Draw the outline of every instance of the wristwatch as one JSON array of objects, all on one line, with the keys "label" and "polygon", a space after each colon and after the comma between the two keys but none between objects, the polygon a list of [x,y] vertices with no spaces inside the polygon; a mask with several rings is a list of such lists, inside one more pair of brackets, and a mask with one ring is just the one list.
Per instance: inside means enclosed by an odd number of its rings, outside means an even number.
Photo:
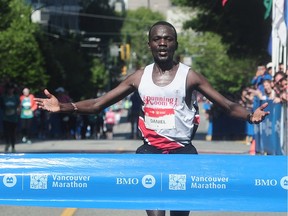
[{"label": "wristwatch", "polygon": [[247,116],[247,120],[249,124],[255,124],[251,121],[251,117],[252,118],[254,113],[252,112],[253,113],[249,113]]}]

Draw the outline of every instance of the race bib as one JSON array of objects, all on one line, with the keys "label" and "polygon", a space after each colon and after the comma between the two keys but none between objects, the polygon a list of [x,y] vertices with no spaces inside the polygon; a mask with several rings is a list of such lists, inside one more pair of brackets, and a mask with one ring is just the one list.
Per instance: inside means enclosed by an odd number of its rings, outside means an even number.
[{"label": "race bib", "polygon": [[175,128],[175,112],[173,108],[162,109],[144,108],[145,116],[145,124],[148,129],[154,129],[152,130],[161,129],[170,129]]}]

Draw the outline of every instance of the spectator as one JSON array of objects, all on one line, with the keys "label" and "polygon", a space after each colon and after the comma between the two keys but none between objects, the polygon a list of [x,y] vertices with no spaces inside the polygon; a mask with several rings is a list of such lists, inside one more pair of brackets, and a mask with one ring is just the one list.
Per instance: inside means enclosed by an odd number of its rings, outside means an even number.
[{"label": "spectator", "polygon": [[258,65],[257,70],[255,75],[251,81],[251,83],[255,88],[260,90],[263,94],[264,92],[263,81],[266,80],[272,80],[272,75],[268,72],[270,71],[272,67],[270,63],[268,64],[267,65],[269,70],[262,64]]},{"label": "spectator", "polygon": [[112,108],[113,107],[109,107],[107,112],[105,114],[105,125],[107,130],[106,133],[107,139],[113,139],[113,128],[115,124],[116,120],[116,115]]},{"label": "spectator", "polygon": [[[272,81],[270,80],[265,80],[263,81],[264,93],[260,92],[262,91],[257,90],[256,92],[256,96],[258,96],[260,100],[272,100],[274,101],[276,97],[276,94],[273,88],[272,87]],[[277,102],[276,100],[275,102]]]},{"label": "spectator", "polygon": [[3,129],[5,141],[5,152],[8,152],[11,145],[11,150],[14,154],[15,150],[16,136],[16,130],[18,123],[18,110],[20,102],[19,98],[20,97],[15,94],[15,86],[12,84],[7,84],[4,88],[4,92],[1,98],[0,102],[1,108],[3,111]]},{"label": "spectator", "polygon": [[21,103],[20,107],[21,111],[20,116],[21,120],[22,136],[22,142],[31,144],[32,129],[32,125],[34,117],[34,112],[37,108],[37,106],[34,100],[34,95],[32,94],[30,94],[30,90],[28,88],[24,88],[22,92],[23,93],[20,97],[20,103]]},{"label": "spectator", "polygon": [[[246,111],[253,112],[253,104],[255,88],[254,90],[253,87],[247,87],[243,89],[239,103],[240,104],[248,110]],[[247,121],[246,124],[246,145],[251,145],[252,141],[253,141],[254,131],[254,125],[250,124]]]},{"label": "spectator", "polygon": [[275,73],[274,78],[274,89],[276,93],[276,95],[282,103],[283,102],[287,102],[287,93],[288,89],[287,80],[287,75],[283,72],[281,71],[279,71]]},{"label": "spectator", "polygon": [[106,130],[105,132],[106,128],[104,131],[104,122],[105,112],[103,111],[99,112],[101,113],[96,114],[95,130],[97,140],[98,139],[107,137],[106,136]]},{"label": "spectator", "polygon": [[131,103],[131,107],[130,107],[128,115],[128,119],[130,120],[131,126],[131,138],[133,139],[137,139],[138,137],[138,120],[141,109],[141,105],[142,105],[140,96],[139,95],[137,91],[135,92],[134,92],[130,98]]},{"label": "spectator", "polygon": [[203,97],[203,102],[202,107],[204,111],[206,121],[207,120],[208,120],[208,124],[207,133],[205,138],[207,141],[211,141],[212,140],[213,126],[213,121],[212,123],[213,118],[212,109],[212,105],[213,105],[211,101],[210,101],[205,97]]},{"label": "spectator", "polygon": [[[76,124],[76,118],[73,114],[65,113],[58,113],[60,114],[56,114],[56,122],[60,122],[60,130],[61,131],[57,132],[61,134],[60,137],[66,139],[68,139],[72,137],[71,133],[70,132],[71,130],[75,130]],[[59,87],[54,91],[56,92],[56,96],[58,100],[63,102],[64,103],[68,103],[73,101],[67,92],[63,87]],[[58,127],[57,125],[56,127]]]}]

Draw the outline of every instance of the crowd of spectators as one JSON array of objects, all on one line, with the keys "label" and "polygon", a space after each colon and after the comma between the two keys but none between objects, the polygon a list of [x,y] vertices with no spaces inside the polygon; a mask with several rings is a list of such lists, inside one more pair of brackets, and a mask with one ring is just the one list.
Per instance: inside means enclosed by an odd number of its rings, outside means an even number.
[{"label": "crowd of spectators", "polygon": [[[33,137],[39,139],[70,139],[101,138],[106,138],[105,113],[101,113],[97,115],[83,116],[72,114],[53,114],[36,109],[32,109],[35,117],[33,121],[31,128],[34,132]],[[253,106],[255,99],[264,100],[270,100],[274,103],[287,103],[288,97],[288,93],[287,76],[288,70],[283,68],[283,64],[279,64],[279,66],[273,70],[273,67],[272,63],[258,65],[255,75],[251,80],[250,85],[242,90],[239,103],[253,113]],[[20,97],[23,90],[28,88],[14,83],[13,83],[8,79],[1,79],[2,83],[0,85],[0,98],[2,102],[0,113],[0,121],[3,123],[4,110],[3,97],[9,88],[10,90],[13,85],[14,92],[13,94]],[[115,124],[119,123],[122,108],[123,109],[130,109],[132,102],[128,97],[127,102],[123,101],[108,109],[115,111]],[[62,87],[55,89],[55,94],[59,100],[69,102],[73,101],[66,90]],[[251,143],[253,135],[252,128],[247,128],[247,143]],[[131,137],[135,138],[137,137],[137,133],[133,127],[135,123],[131,122]],[[21,137],[21,124],[24,123],[20,121],[17,123],[19,134]],[[1,124],[0,131],[1,138],[5,137],[3,131],[3,124]],[[128,115],[128,120],[133,119],[130,115],[130,119]],[[36,96],[41,97],[39,94],[35,93]],[[133,112],[128,111],[131,116]],[[19,117],[20,120],[20,113],[18,113]],[[11,142],[14,143],[13,138]],[[26,140],[22,140],[23,143]]]},{"label": "crowd of spectators", "polygon": [[243,89],[241,97],[240,103],[248,109],[252,109],[253,105],[253,101],[255,100],[255,97],[261,100],[273,100],[274,103],[287,103],[288,97],[287,90],[288,92],[287,77],[287,72],[288,70],[284,71],[284,68],[282,64],[279,65],[279,70],[273,74],[272,63],[268,63],[267,65],[259,65],[254,76],[251,81],[251,85]]},{"label": "crowd of spectators", "polygon": [[259,65],[256,72],[255,76],[252,78],[250,86],[246,87],[242,90],[241,98],[239,103],[241,104],[249,110],[253,111],[253,104],[255,99],[264,100],[271,100],[275,103],[287,103],[288,96],[287,91],[288,91],[287,78],[287,69],[285,73],[283,67],[279,67],[279,70],[272,76],[272,68],[271,63],[268,63],[267,66],[263,65]]},{"label": "crowd of spectators", "polygon": [[[50,113],[37,108],[33,98],[36,97],[44,97],[43,92],[35,92],[31,93],[29,88],[18,83],[14,82],[9,79],[2,79],[0,85],[0,143],[6,145],[5,150],[6,152],[10,151],[15,152],[15,144],[20,143],[26,143],[31,144],[35,140],[58,139],[107,139],[113,137],[111,134],[113,126],[119,124],[121,116],[121,111],[124,109],[128,109],[127,103],[124,104],[125,101],[121,101],[97,114],[93,115],[85,115],[61,113]],[[58,87],[53,92],[60,102],[74,102],[68,91],[62,87]],[[116,117],[112,123],[107,117],[108,110]]]},{"label": "crowd of spectators", "polygon": [[[273,70],[273,65],[271,62],[266,64],[259,64],[256,69],[255,76],[251,77],[251,82],[246,85],[240,93],[241,93],[239,98],[235,97],[234,96],[232,100],[236,101],[244,107],[250,112],[254,112],[253,108],[259,106],[258,102],[270,100],[274,103],[283,104],[287,104],[288,96],[288,87],[287,83],[288,73],[288,68],[285,69],[283,64],[279,64],[279,66]],[[209,122],[209,126],[207,130],[206,140],[211,141],[213,134],[213,119],[218,117],[219,111],[207,98],[203,98],[203,109],[205,113],[205,117]],[[249,145],[251,144],[254,138],[254,126],[247,122],[245,134],[246,134],[246,144]]]},{"label": "crowd of spectators", "polygon": [[[244,88],[241,95],[241,98],[239,102],[242,106],[246,107],[250,112],[253,112],[253,106],[256,101],[264,101],[269,100],[275,103],[287,103],[288,97],[288,89],[287,80],[288,70],[284,68],[284,64],[279,64],[279,65],[275,72],[273,72],[273,65],[271,62],[265,65],[263,64],[258,65],[255,75],[251,81],[250,86]],[[253,125],[247,124],[246,131],[246,143],[251,144],[253,140],[254,130]]]}]

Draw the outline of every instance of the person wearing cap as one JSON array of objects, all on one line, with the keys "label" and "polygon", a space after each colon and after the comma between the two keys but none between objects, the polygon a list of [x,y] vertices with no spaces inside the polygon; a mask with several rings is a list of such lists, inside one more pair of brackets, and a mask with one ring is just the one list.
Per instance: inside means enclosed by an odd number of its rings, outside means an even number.
[{"label": "person wearing cap", "polygon": [[263,84],[264,79],[265,80],[272,80],[272,76],[269,72],[272,68],[272,63],[268,63],[266,66],[263,64],[259,64],[257,68],[256,74],[255,75],[251,81],[251,83],[255,88],[260,90],[263,95],[265,92]]}]

